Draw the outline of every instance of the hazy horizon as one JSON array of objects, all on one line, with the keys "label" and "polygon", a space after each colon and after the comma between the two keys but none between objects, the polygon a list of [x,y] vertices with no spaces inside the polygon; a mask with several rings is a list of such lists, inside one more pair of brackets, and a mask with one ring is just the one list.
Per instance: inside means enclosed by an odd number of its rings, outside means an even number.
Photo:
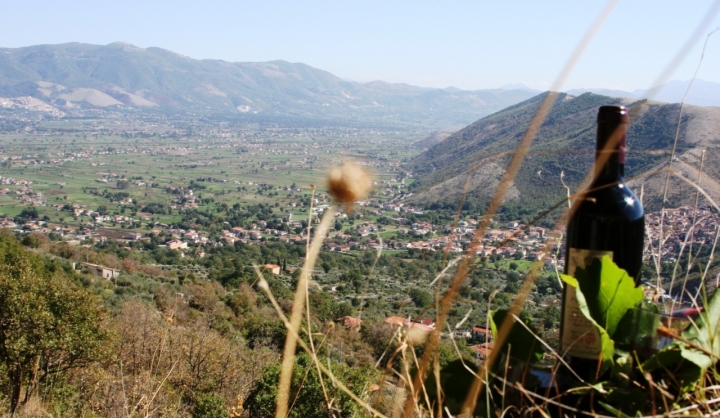
[{"label": "hazy horizon", "polygon": [[[341,78],[361,82],[377,80],[438,88],[456,87],[467,90],[494,88],[517,83],[539,90],[547,90],[579,41],[607,3],[600,1],[584,2],[554,1],[540,5],[513,3],[488,5],[465,1],[448,4],[418,4],[407,1],[388,3],[372,1],[359,4],[316,1],[300,4],[252,1],[203,5],[186,3],[128,1],[122,4],[101,4],[80,0],[59,4],[45,0],[17,3],[0,17],[0,32],[4,47],[13,48],[41,44],[77,42],[103,45],[119,41],[145,48],[155,46],[197,59],[217,59],[234,62],[283,60],[303,63],[329,72]],[[685,8],[667,0],[649,4],[636,1],[619,2],[586,50],[561,89],[600,88],[630,91],[649,88],[706,16],[713,2],[706,0]],[[665,81],[690,79],[697,65],[706,34],[720,25],[720,17],[716,15],[680,65]],[[699,79],[720,83],[720,39],[710,38]]]}]

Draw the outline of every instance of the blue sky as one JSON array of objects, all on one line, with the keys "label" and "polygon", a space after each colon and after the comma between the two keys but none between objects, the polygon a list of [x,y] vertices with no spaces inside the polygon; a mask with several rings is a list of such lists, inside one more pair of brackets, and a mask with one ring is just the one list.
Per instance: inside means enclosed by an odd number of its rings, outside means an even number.
[{"label": "blue sky", "polygon": [[[434,87],[454,86],[466,89],[491,88],[510,83],[522,83],[538,89],[548,88],[583,35],[607,3],[593,0],[553,1],[427,1],[423,0],[249,1],[116,1],[6,0],[0,16],[0,47],[14,47],[71,41],[99,44],[123,41],[142,47],[157,46],[199,59],[221,59],[231,61],[266,61],[278,59],[309,64],[344,78],[360,81],[382,80]],[[713,0],[620,0],[577,64],[562,88],[597,87],[624,89],[648,88],[677,53],[711,8]],[[720,31],[710,39],[699,78],[720,83],[720,35]],[[704,35],[668,79],[690,79],[700,56]],[[719,14],[714,17],[705,33],[720,26]]]}]

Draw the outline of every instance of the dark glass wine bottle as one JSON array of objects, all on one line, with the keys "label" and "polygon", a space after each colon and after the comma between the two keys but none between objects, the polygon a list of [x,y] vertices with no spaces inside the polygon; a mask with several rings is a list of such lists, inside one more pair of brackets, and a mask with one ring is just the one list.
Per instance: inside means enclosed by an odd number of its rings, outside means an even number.
[{"label": "dark glass wine bottle", "polygon": [[[633,278],[637,287],[640,281],[645,231],[644,212],[640,201],[624,182],[627,112],[624,106],[602,106],[599,110],[594,178],[591,184],[575,201],[572,207],[567,227],[567,237],[565,259],[565,273],[573,277],[577,268],[587,267],[595,259],[607,255]],[[600,334],[579,310],[574,287],[564,286],[560,338],[560,352],[565,354],[570,367],[586,380],[591,381],[598,377],[600,353]]]}]

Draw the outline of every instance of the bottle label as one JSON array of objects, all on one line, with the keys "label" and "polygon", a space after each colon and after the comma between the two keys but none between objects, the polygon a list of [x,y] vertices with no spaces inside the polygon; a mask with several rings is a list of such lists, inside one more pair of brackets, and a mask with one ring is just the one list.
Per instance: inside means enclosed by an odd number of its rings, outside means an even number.
[{"label": "bottle label", "polygon": [[[589,359],[599,359],[601,351],[601,342],[599,332],[591,321],[587,319],[581,311],[577,300],[575,287],[567,286],[563,309],[563,325],[561,347],[565,354],[575,357]],[[613,257],[613,252],[570,248],[567,262],[567,274],[575,278],[576,268],[585,268],[591,264],[593,260],[606,256]]]}]

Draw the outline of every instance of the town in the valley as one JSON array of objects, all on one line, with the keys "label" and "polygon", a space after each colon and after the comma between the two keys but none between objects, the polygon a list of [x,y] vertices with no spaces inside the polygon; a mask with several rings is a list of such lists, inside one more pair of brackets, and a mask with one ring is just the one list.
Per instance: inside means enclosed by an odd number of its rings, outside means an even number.
[{"label": "town in the valley", "polygon": [[[564,267],[563,225],[555,226],[554,219],[541,219],[534,224],[499,214],[488,216],[477,210],[458,211],[444,207],[425,207],[408,202],[416,176],[402,164],[422,150],[414,147],[413,132],[385,129],[324,126],[297,128],[247,126],[226,122],[214,124],[200,118],[184,118],[140,113],[131,117],[106,114],[70,121],[57,118],[4,118],[0,154],[0,225],[20,237],[43,236],[52,242],[88,249],[102,249],[113,243],[127,253],[170,250],[180,264],[157,264],[160,269],[207,279],[213,274],[202,260],[222,247],[282,245],[305,247],[315,227],[332,203],[324,184],[328,168],[354,160],[373,174],[373,193],[351,209],[340,206],[321,251],[339,257],[387,256],[410,260],[426,257],[448,260],[471,256],[485,276],[466,285],[464,295],[472,304],[460,303],[452,315],[459,321],[467,307],[476,313],[455,334],[466,339],[479,361],[486,357],[492,347],[491,333],[483,314],[487,298],[500,291],[496,304],[509,303],[521,279],[533,265],[540,269],[540,281],[527,304],[545,315],[539,322],[549,330],[545,337],[553,340],[558,318],[559,274]],[[434,319],[423,311],[431,291],[414,289],[434,282],[429,271],[417,270],[412,277],[379,269],[362,290],[345,271],[331,269],[335,262],[330,259],[314,272],[312,287],[352,306],[367,305],[366,315],[381,316],[386,324],[428,331],[435,328]],[[714,246],[718,237],[718,217],[706,203],[646,213],[646,269],[667,269],[689,253]],[[130,272],[119,262],[102,264],[86,261],[73,264],[77,270],[105,278],[114,287]],[[302,260],[247,260],[247,266],[259,262],[264,271],[290,286]],[[657,281],[647,280],[647,295],[681,301],[675,293],[657,287]],[[359,327],[364,319],[350,311],[336,319],[350,330]],[[13,105],[27,111],[43,112],[42,106],[32,101]]]}]

